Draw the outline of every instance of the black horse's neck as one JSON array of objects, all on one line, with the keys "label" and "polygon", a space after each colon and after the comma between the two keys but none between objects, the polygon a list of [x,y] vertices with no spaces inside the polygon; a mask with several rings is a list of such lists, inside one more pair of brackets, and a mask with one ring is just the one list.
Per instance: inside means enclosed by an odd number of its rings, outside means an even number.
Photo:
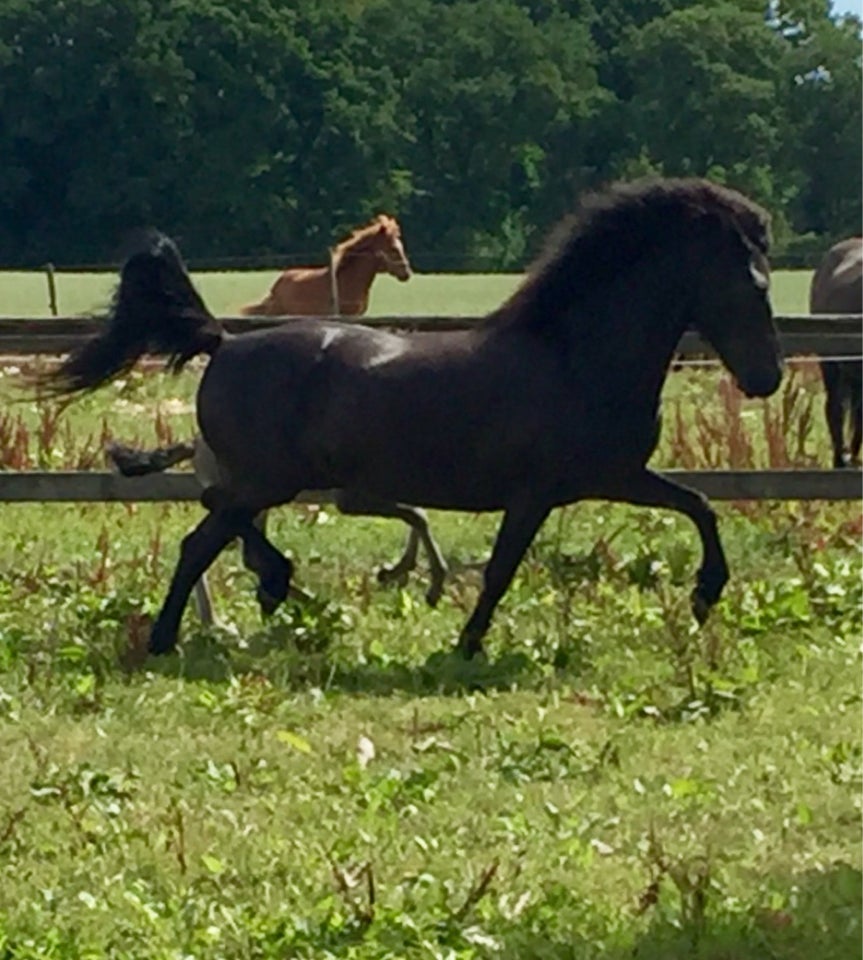
[{"label": "black horse's neck", "polygon": [[[531,296],[515,296],[487,319],[485,328],[495,336],[519,335],[541,340],[557,354],[576,382],[595,382],[594,394],[599,402],[612,404],[617,408],[637,406],[640,411],[655,410],[676,347],[688,323],[698,275],[698,250],[681,251],[680,244],[671,243],[651,251],[636,262],[623,263],[613,279],[578,283],[578,292],[568,298],[548,295],[560,290],[524,291]],[[554,278],[549,286],[560,287],[564,284]]]},{"label": "black horse's neck", "polygon": [[590,321],[574,317],[568,328],[568,341],[571,362],[583,369],[586,364],[604,372],[603,379],[621,400],[656,406],[676,347],[688,324],[697,269],[689,257],[681,258],[673,248],[668,248],[632,268],[615,283],[598,292],[589,309]]}]

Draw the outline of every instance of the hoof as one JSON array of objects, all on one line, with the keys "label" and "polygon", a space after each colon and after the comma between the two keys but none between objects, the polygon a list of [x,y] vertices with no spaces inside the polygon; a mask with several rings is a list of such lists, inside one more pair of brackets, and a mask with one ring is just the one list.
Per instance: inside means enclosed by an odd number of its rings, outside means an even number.
[{"label": "hoof", "polygon": [[395,585],[399,587],[405,587],[408,582],[408,571],[397,566],[391,567],[383,566],[378,569],[376,576],[378,583],[382,585]]},{"label": "hoof", "polygon": [[259,580],[256,592],[256,597],[262,612],[266,616],[271,615],[288,596],[290,591],[291,579],[293,572],[293,564],[289,561],[285,560],[284,564],[279,564],[266,570],[259,575]]},{"label": "hoof", "polygon": [[442,596],[443,592],[443,588],[442,584],[432,584],[426,592],[425,597],[428,606],[432,608],[436,607]]},{"label": "hoof", "polygon": [[477,637],[472,638],[463,634],[459,639],[455,648],[456,652],[460,654],[464,660],[469,661],[480,655],[484,655],[484,648],[481,639]]},{"label": "hoof", "polygon": [[700,627],[704,625],[714,604],[708,601],[698,587],[692,592],[691,599],[691,605],[693,614]]},{"label": "hoof", "polygon": [[720,569],[711,568],[706,570],[699,570],[696,585],[690,596],[692,612],[699,625],[703,625],[706,621],[712,608],[717,604],[728,581],[728,574],[727,569],[719,568]]},{"label": "hoof", "polygon": [[260,586],[256,592],[256,597],[262,613],[265,616],[271,616],[278,608],[283,601],[285,597],[275,597]]},{"label": "hoof", "polygon": [[175,651],[177,644],[177,632],[169,628],[163,626],[158,619],[151,630],[148,646],[149,652],[154,655],[165,655]]}]

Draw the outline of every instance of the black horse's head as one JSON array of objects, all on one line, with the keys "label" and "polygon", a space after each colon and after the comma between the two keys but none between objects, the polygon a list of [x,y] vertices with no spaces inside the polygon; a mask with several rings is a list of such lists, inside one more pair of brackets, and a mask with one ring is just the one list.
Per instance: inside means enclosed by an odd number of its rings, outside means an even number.
[{"label": "black horse's head", "polygon": [[715,349],[743,392],[748,396],[769,396],[779,387],[783,370],[783,361],[770,303],[770,270],[767,258],[767,217],[753,204],[740,196],[740,205],[707,213],[698,228],[703,240],[702,254],[691,319],[692,324]]}]

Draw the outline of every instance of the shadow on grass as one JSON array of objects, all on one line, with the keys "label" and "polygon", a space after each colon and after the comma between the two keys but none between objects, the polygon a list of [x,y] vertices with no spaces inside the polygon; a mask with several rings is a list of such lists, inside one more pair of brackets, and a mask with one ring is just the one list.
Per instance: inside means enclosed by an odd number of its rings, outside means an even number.
[{"label": "shadow on grass", "polygon": [[349,650],[350,662],[345,662],[328,649],[304,649],[290,632],[277,625],[257,633],[243,643],[226,631],[200,630],[188,633],[177,653],[164,657],[148,657],[144,668],[151,672],[192,681],[226,682],[232,677],[244,674],[257,674],[286,689],[306,689],[311,687],[384,697],[400,692],[418,696],[457,694],[470,691],[501,690],[529,683],[541,674],[537,663],[524,653],[508,651],[492,662],[481,656],[469,661],[454,651],[432,653],[422,662],[414,663],[390,657],[364,657],[357,663],[355,650]]},{"label": "shadow on grass", "polygon": [[[607,938],[604,947],[592,937],[582,938],[580,943],[561,928],[560,918],[574,913],[574,906],[557,903],[553,912],[539,903],[503,936],[503,945],[497,956],[508,960],[535,957],[545,960],[574,960],[592,956],[606,960],[790,960],[847,960],[861,955],[861,896],[863,892],[863,876],[859,869],[839,861],[825,870],[767,882],[772,893],[782,907],[747,906],[737,901],[733,909],[725,905],[734,897],[714,906],[708,899],[702,916],[684,916],[669,903],[641,919],[633,915],[615,930],[613,922],[595,932]],[[583,922],[590,925],[589,906]]]},{"label": "shadow on grass", "polygon": [[860,955],[860,918],[861,872],[845,863],[836,863],[826,870],[774,881],[766,880],[767,896],[786,902],[784,909],[769,909],[728,897],[714,905],[708,900],[699,916],[683,914],[673,898],[665,898],[645,916],[624,908],[616,917],[603,912],[570,888],[559,885],[533,892],[532,902],[513,919],[485,915],[480,921],[471,910],[466,916],[438,916],[419,923],[400,912],[379,909],[374,920],[354,923],[341,917],[335,926],[330,917],[317,924],[308,917],[298,928],[295,917],[275,921],[281,947],[295,949],[314,947],[332,957],[373,956],[375,946],[388,956],[420,956],[418,938],[423,944],[422,956],[434,943],[442,956],[496,957],[502,960],[780,960],[847,960]]}]

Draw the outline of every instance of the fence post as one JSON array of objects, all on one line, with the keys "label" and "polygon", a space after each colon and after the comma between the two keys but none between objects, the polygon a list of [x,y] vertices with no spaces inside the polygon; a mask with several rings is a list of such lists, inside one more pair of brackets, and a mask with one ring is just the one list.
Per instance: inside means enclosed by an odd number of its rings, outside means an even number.
[{"label": "fence post", "polygon": [[45,266],[47,277],[49,300],[49,308],[52,316],[58,317],[58,307],[54,267],[53,263],[48,262]]}]

